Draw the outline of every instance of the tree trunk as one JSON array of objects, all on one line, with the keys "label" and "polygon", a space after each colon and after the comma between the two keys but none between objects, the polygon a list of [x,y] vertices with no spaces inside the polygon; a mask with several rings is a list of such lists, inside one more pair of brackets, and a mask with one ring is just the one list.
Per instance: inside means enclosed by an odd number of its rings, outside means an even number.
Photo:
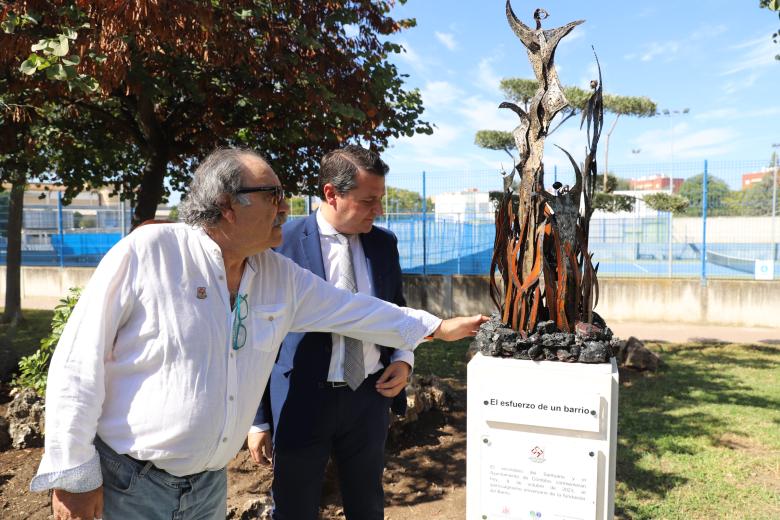
[{"label": "tree trunk", "polygon": [[16,324],[23,320],[21,307],[20,286],[21,264],[21,240],[23,212],[24,189],[26,185],[24,177],[17,175],[13,180],[9,203],[7,230],[6,283],[5,308],[0,322]]},{"label": "tree trunk", "polygon": [[143,91],[136,100],[136,107],[140,129],[146,141],[144,147],[148,152],[148,160],[145,166],[131,222],[132,230],[146,220],[154,219],[157,207],[163,198],[164,190],[164,182],[167,171],[167,165],[171,156],[171,149],[162,123],[156,114],[153,100]]},{"label": "tree trunk", "polygon": [[147,220],[154,218],[158,204],[161,202],[164,192],[164,180],[166,175],[169,154],[166,146],[159,146],[153,150],[151,158],[145,166],[136,204],[133,213],[131,226],[134,228]]}]

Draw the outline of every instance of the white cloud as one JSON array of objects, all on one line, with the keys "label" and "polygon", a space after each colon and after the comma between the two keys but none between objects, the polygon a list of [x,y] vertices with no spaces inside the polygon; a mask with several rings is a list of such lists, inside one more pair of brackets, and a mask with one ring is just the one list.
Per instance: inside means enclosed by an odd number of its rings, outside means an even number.
[{"label": "white cloud", "polygon": [[644,44],[641,51],[629,53],[624,56],[625,59],[630,60],[638,59],[644,62],[652,61],[660,57],[665,59],[665,61],[671,61],[687,51],[689,47],[695,46],[700,46],[702,41],[708,43],[729,29],[723,24],[716,25],[704,24],[696,29],[685,38],[680,40],[657,41]]},{"label": "white cloud", "polygon": [[345,33],[347,37],[352,38],[359,36],[360,32],[359,25],[355,24],[345,24],[343,27]]},{"label": "white cloud", "polygon": [[581,25],[575,27],[569,34],[560,41],[559,47],[564,46],[571,43],[584,37],[586,33],[585,28],[584,30]]},{"label": "white cloud", "polygon": [[453,34],[451,33],[444,33],[436,31],[435,34],[436,38],[446,47],[451,51],[456,49],[457,43]]},{"label": "white cloud", "polygon": [[404,41],[397,42],[404,48],[405,52],[401,52],[395,55],[400,60],[408,64],[416,70],[423,70],[425,67],[422,58],[411,46],[408,42]]},{"label": "white cloud", "polygon": [[587,91],[590,91],[590,80],[598,80],[599,76],[597,65],[594,60],[588,67],[585,75],[580,78],[579,83],[579,87]]},{"label": "white cloud", "polygon": [[777,53],[777,47],[767,35],[763,34],[761,36],[738,44],[732,47],[732,49],[743,51],[741,55],[722,72],[722,76],[732,75],[746,71],[754,71],[772,66],[777,67],[777,62],[774,57]]},{"label": "white cloud", "polygon": [[757,72],[753,72],[745,76],[734,80],[728,81],[722,86],[723,90],[726,94],[731,95],[748,88],[755,84],[757,80],[761,77],[761,74]]},{"label": "white cloud", "polygon": [[427,152],[444,149],[452,145],[454,141],[461,137],[463,130],[461,127],[445,123],[436,123],[432,134],[416,134],[411,137],[403,137],[397,140],[397,146],[410,147],[414,153],[419,153],[423,155]]},{"label": "white cloud", "polygon": [[669,41],[665,42],[652,42],[649,44],[645,45],[645,49],[640,55],[639,59],[645,62],[654,60],[657,56],[663,56],[670,60],[679,50],[681,46],[679,42],[673,41]]},{"label": "white cloud", "polygon": [[694,118],[700,120],[717,120],[738,117],[741,112],[734,108],[719,108],[699,113],[695,115],[694,114]]},{"label": "white cloud", "polygon": [[641,147],[643,156],[653,160],[663,160],[696,159],[723,155],[733,151],[737,134],[730,128],[723,127],[692,131],[687,124],[681,123],[669,130],[653,130],[642,133],[633,141],[636,146]]},{"label": "white cloud", "polygon": [[518,116],[509,110],[498,108],[499,103],[494,100],[489,100],[479,96],[471,96],[462,100],[460,104],[456,109],[458,114],[462,115],[462,120],[461,124],[470,131],[474,131],[482,129],[504,130],[509,131],[518,125]]},{"label": "white cloud", "polygon": [[689,37],[690,40],[710,40],[728,31],[728,26],[722,24],[714,25],[704,24],[695,30]]},{"label": "white cloud", "polygon": [[494,56],[490,58],[483,58],[479,63],[477,69],[477,75],[474,83],[486,91],[494,95],[500,93],[499,85],[501,78],[493,69],[492,64],[495,60],[500,59],[500,56]]},{"label": "white cloud", "polygon": [[780,106],[771,107],[749,110],[739,110],[733,107],[716,109],[697,114],[693,117],[697,119],[706,121],[711,120],[731,119],[766,118],[780,114]]},{"label": "white cloud", "polygon": [[446,108],[447,106],[457,102],[462,95],[461,91],[451,83],[444,81],[428,81],[421,90],[424,105],[426,109],[434,110],[441,108]]}]

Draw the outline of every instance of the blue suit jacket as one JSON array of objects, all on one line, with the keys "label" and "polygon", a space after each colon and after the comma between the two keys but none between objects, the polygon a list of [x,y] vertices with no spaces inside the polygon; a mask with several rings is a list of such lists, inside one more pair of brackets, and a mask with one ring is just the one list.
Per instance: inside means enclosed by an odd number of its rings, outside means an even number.
[{"label": "blue suit jacket", "polygon": [[[330,333],[290,333],[284,338],[254,424],[270,423],[274,431],[274,441],[276,445],[294,446],[309,434],[321,413],[332,350],[332,337]],[[375,296],[401,306],[406,306],[402,292],[402,279],[395,235],[391,232],[374,226],[371,231],[360,235]],[[276,250],[320,277],[325,278],[316,214],[287,222],[283,227],[283,242]],[[406,396],[404,391],[393,400],[392,408],[395,413],[404,414],[406,407]],[[381,360],[385,366],[389,365],[392,348],[381,347]]]}]

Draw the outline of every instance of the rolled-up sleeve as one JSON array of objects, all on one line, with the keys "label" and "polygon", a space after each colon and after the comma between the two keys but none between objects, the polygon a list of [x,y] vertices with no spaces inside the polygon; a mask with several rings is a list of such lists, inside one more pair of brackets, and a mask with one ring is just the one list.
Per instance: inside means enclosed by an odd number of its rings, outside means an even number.
[{"label": "rolled-up sleeve", "polygon": [[336,288],[310,272],[290,262],[287,265],[294,285],[294,312],[290,328],[294,332],[305,332],[310,331],[333,332],[362,340],[403,350],[412,350],[439,327],[441,319],[425,311],[398,306],[364,294],[353,293]]},{"label": "rolled-up sleeve", "polygon": [[105,396],[105,359],[109,356],[118,330],[130,314],[133,306],[132,285],[136,268],[135,258],[127,241],[120,241],[101,261],[74,309],[64,329],[51,361],[47,379],[45,423],[46,427],[44,454],[37,473],[30,485],[32,492],[55,488],[73,492],[84,492],[99,487],[102,483],[99,457],[93,443]]}]

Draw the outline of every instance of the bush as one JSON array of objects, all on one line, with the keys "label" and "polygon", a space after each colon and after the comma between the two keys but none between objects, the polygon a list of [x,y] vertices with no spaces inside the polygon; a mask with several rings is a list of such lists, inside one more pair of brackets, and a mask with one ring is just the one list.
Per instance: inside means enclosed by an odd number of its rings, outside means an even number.
[{"label": "bush", "polygon": [[51,332],[49,336],[41,340],[39,349],[34,353],[21,359],[19,363],[19,374],[12,382],[12,386],[19,388],[32,388],[42,398],[45,394],[48,369],[53,352],[59,340],[65,325],[71,313],[79,298],[81,292],[81,288],[71,288],[68,295],[60,300],[60,304],[55,307],[51,325]]}]

